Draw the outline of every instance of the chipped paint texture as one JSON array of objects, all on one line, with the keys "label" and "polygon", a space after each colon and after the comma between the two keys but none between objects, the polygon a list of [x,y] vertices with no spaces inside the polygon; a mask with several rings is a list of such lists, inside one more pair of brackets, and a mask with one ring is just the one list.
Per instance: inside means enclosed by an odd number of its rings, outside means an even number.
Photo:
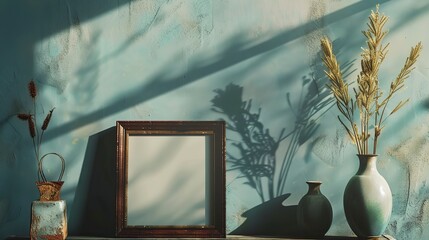
[{"label": "chipped paint texture", "polygon": [[[41,152],[58,152],[67,160],[61,197],[67,201],[70,235],[82,233],[88,194],[92,173],[96,170],[105,173],[106,168],[92,165],[99,157],[105,162],[115,162],[115,157],[99,156],[99,146],[89,140],[112,128],[117,120],[211,120],[228,117],[213,110],[211,101],[216,95],[215,89],[223,89],[231,83],[243,88],[241,101],[251,101],[249,112],[257,114],[265,132],[275,140],[284,132],[276,152],[271,154],[278,166],[287,161],[288,170],[284,186],[274,185],[279,195],[290,193],[282,205],[295,207],[307,191],[306,180],[321,180],[324,194],[331,202],[335,214],[329,235],[351,234],[342,209],[343,190],[349,178],[356,172],[358,163],[354,147],[337,120],[338,110],[329,103],[318,109],[318,105],[329,98],[319,53],[319,39],[326,34],[334,41],[335,52],[344,68],[350,67],[350,82],[356,79],[361,47],[366,46],[361,33],[371,9],[376,9],[371,1],[345,0],[318,0],[304,1],[282,0],[174,0],[126,1],[106,0],[40,1],[0,1],[0,26],[2,30],[0,70],[0,238],[10,235],[28,235],[31,202],[38,198],[36,189],[37,167],[26,125],[16,119],[15,114],[33,109],[25,86],[32,77],[39,87],[38,114],[42,116],[52,107],[56,108],[42,147]],[[380,139],[378,168],[390,185],[394,197],[393,215],[386,233],[401,239],[429,239],[429,158],[429,126],[429,42],[426,31],[421,30],[429,21],[429,3],[425,1],[385,1],[380,2],[381,11],[390,17],[388,24],[390,49],[381,69],[380,84],[387,89],[412,46],[421,40],[424,48],[416,68],[395,100],[411,98],[407,106],[389,119]],[[231,232],[250,222],[260,208],[261,199],[240,171],[234,169],[227,161],[227,231]],[[241,153],[234,144],[243,142],[239,134],[227,129],[227,151],[229,156],[237,156]],[[55,178],[58,167],[54,162],[47,162],[45,167],[50,177]],[[114,188],[114,178],[106,175],[104,188]],[[232,105],[237,100],[236,96],[229,96],[224,100]],[[101,212],[110,212],[109,207],[96,203]],[[277,168],[274,174],[275,179],[285,173]],[[295,216],[283,216],[289,224]],[[114,138],[101,141],[114,143]]]},{"label": "chipped paint texture", "polygon": [[66,202],[62,200],[60,201],[47,201],[43,202],[39,201],[33,201],[31,209],[32,212],[30,228],[30,238],[33,240],[65,240],[68,234],[67,229]]}]

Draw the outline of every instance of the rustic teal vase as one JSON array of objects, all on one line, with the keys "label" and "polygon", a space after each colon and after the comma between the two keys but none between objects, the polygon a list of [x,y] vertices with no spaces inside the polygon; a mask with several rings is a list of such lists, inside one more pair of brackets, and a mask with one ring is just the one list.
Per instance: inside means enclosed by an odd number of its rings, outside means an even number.
[{"label": "rustic teal vase", "polygon": [[31,212],[30,235],[30,240],[65,240],[68,234],[67,223],[67,217],[66,202],[63,200],[56,201],[32,201]]},{"label": "rustic teal vase", "polygon": [[320,189],[321,181],[307,181],[308,187],[308,191],[301,199],[297,207],[297,221],[301,236],[307,237],[311,237],[320,238],[324,236],[331,226],[333,215],[332,207],[328,199],[321,193]]},{"label": "rustic teal vase", "polygon": [[389,222],[392,210],[392,196],[391,191],[387,182],[379,173],[376,165],[377,159],[377,155],[358,155],[359,161],[359,168],[357,172],[349,181],[345,189],[343,202],[344,204],[344,209],[347,221],[354,233],[359,237],[366,238],[379,236],[383,234]]}]

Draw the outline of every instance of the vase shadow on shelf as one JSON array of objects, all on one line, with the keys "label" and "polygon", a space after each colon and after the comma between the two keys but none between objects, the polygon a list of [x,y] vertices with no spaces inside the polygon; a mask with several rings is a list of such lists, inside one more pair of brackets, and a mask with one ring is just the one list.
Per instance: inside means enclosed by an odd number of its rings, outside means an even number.
[{"label": "vase shadow on shelf", "polygon": [[246,211],[241,216],[247,219],[238,227],[229,234],[234,235],[273,236],[296,237],[302,237],[299,232],[297,221],[297,205],[291,205],[285,206],[283,205],[286,199],[290,197],[291,193],[288,193],[269,200],[255,207]]},{"label": "vase shadow on shelf", "polygon": [[71,235],[99,236],[106,237],[113,237],[115,234],[115,224],[116,220],[115,215],[115,191],[116,135],[116,128],[112,127],[91,136],[90,137],[87,144],[87,148],[83,164],[80,178],[77,186],[75,200],[73,204],[74,211],[71,211],[70,218],[69,231]]}]

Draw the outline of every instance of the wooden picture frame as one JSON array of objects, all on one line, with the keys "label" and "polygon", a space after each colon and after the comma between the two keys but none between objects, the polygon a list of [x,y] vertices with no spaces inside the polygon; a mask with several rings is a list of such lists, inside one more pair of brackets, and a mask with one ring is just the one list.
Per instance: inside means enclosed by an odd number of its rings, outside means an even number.
[{"label": "wooden picture frame", "polygon": [[222,238],[226,236],[225,219],[225,123],[221,121],[119,121],[116,123],[117,139],[116,221],[116,237],[141,238],[187,237],[208,238]]}]

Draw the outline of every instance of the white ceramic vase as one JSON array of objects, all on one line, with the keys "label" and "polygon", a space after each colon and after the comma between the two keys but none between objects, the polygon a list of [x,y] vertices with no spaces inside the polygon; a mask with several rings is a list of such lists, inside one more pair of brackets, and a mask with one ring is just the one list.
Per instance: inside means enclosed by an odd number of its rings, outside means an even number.
[{"label": "white ceramic vase", "polygon": [[377,160],[377,155],[358,155],[359,161],[359,168],[357,172],[349,181],[345,189],[343,201],[345,214],[349,225],[355,234],[359,237],[366,238],[379,236],[383,234],[389,222],[392,210],[392,195],[388,184],[384,178],[378,172],[376,164]]}]

